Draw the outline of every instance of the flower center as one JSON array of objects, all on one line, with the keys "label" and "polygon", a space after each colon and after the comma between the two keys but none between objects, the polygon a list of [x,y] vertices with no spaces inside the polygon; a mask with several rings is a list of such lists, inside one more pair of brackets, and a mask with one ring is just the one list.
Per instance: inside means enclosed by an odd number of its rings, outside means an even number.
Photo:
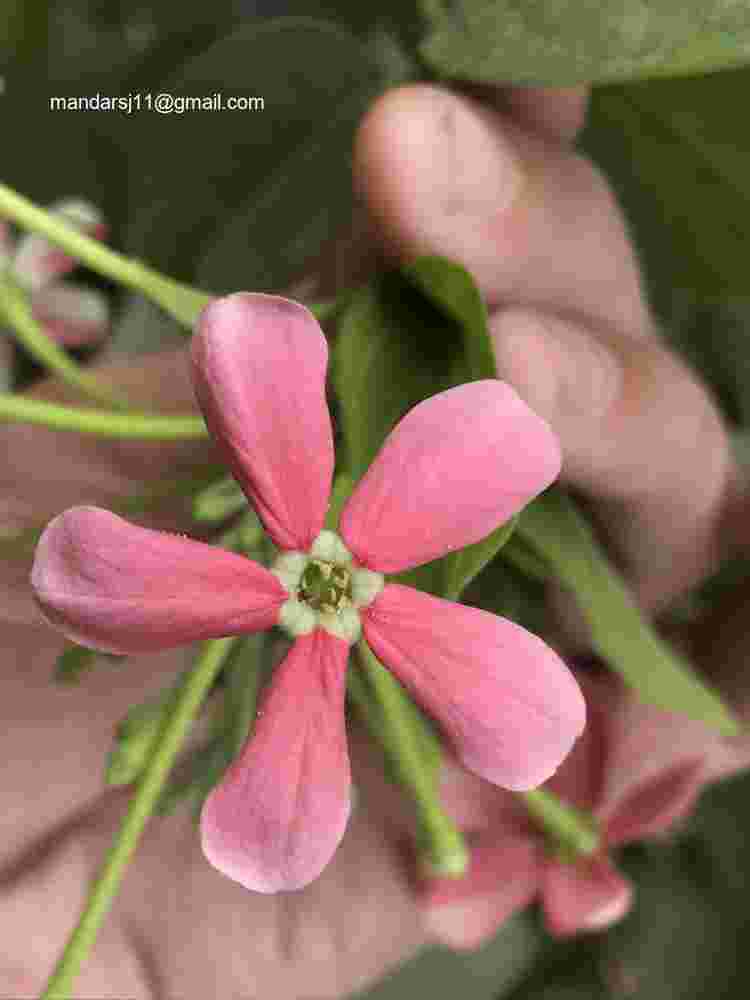
[{"label": "flower center", "polygon": [[313,558],[307,565],[301,577],[298,598],[306,603],[316,611],[336,613],[352,605],[351,574],[349,568],[331,561]]},{"label": "flower center", "polygon": [[280,554],[271,569],[289,593],[289,599],[282,607],[278,624],[294,637],[305,634],[319,627],[348,642],[356,642],[361,631],[360,610],[372,603],[385,585],[382,574],[354,566],[352,556],[340,538],[332,531],[324,530],[315,541],[309,552],[289,551]]}]

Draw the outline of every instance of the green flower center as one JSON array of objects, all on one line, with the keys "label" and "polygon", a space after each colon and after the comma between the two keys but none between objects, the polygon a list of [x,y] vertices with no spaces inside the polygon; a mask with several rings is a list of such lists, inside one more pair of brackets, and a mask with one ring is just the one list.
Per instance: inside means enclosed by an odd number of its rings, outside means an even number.
[{"label": "green flower center", "polygon": [[307,604],[314,610],[329,613],[336,613],[352,605],[351,571],[340,564],[322,559],[314,558],[306,565],[301,577],[298,595],[299,599]]}]

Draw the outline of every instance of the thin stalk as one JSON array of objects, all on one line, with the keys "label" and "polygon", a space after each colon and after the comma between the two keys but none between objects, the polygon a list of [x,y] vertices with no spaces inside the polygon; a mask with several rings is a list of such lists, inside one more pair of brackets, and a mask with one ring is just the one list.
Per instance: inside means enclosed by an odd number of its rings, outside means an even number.
[{"label": "thin stalk", "polygon": [[95,434],[103,437],[161,440],[208,437],[208,431],[201,417],[191,415],[163,416],[130,412],[126,413],[64,406],[10,393],[0,393],[0,421],[23,422],[45,426],[56,430]]},{"label": "thin stalk", "polygon": [[24,228],[40,234],[98,273],[145,295],[191,331],[200,312],[211,299],[210,295],[167,277],[141,263],[118,253],[97,240],[84,234],[69,224],[37,206],[7,186],[0,183],[0,214]]},{"label": "thin stalk", "polygon": [[69,1000],[76,974],[92,948],[99,928],[115,897],[127,866],[166,783],[168,775],[193,721],[237,638],[229,637],[205,642],[203,650],[178,696],[150,761],[137,785],[120,829],[93,884],[83,911],[63,953],[47,984],[41,1000]]},{"label": "thin stalk", "polygon": [[[436,782],[437,770],[435,758],[426,752],[432,744],[432,734],[420,732],[422,721],[416,712],[406,707],[404,693],[396,681],[377,659],[363,639],[357,645],[359,663],[369,683],[369,691],[356,676],[349,681],[349,689],[358,705],[362,706],[365,719],[398,771],[402,782],[415,797],[425,842],[425,862],[430,874],[458,877],[464,873],[468,862],[468,853],[460,832],[441,806]],[[368,704],[370,697],[375,701],[375,707]]]},{"label": "thin stalk", "polygon": [[591,855],[597,850],[600,844],[600,836],[593,817],[560,800],[552,793],[541,787],[520,794],[531,816],[566,857],[572,858]]},{"label": "thin stalk", "polygon": [[50,371],[58,375],[61,379],[95,400],[118,408],[127,409],[129,405],[125,397],[101,382],[99,378],[76,363],[71,357],[46,335],[33,316],[27,297],[22,290],[6,279],[0,281],[0,320],[4,320],[14,332],[17,340],[36,361]]}]

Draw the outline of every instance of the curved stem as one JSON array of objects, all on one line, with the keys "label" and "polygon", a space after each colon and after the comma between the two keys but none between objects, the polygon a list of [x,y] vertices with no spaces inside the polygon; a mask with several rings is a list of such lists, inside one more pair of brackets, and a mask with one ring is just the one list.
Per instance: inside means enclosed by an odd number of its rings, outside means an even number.
[{"label": "curved stem", "polygon": [[93,884],[86,905],[40,1000],[68,1000],[75,977],[92,946],[99,928],[117,892],[126,867],[164,787],[170,770],[192,723],[213,682],[237,638],[229,637],[205,642],[203,651],[178,695],[171,713],[163,729],[153,755],[137,786],[120,829]]},{"label": "curved stem", "polygon": [[357,643],[360,666],[370,685],[365,686],[363,677],[357,675],[355,666],[348,674],[348,689],[374,736],[381,744],[388,758],[397,771],[402,784],[414,796],[424,839],[422,861],[430,875],[459,877],[465,872],[468,862],[468,852],[461,833],[443,809],[439,799],[437,784],[439,778],[440,750],[438,742],[395,679],[380,663],[364,639]]},{"label": "curved stem", "polygon": [[208,431],[201,417],[191,415],[179,416],[162,416],[129,412],[125,413],[63,406],[10,393],[0,393],[0,421],[24,422],[46,426],[52,429],[94,434],[107,437],[162,440],[208,437]]},{"label": "curved stem", "polygon": [[45,334],[33,316],[28,300],[22,290],[7,280],[0,279],[0,315],[15,332],[17,340],[37,362],[56,374],[64,381],[96,400],[119,408],[128,409],[128,403],[124,396],[109,388],[90,372],[80,366],[63,350]]},{"label": "curved stem", "polygon": [[592,816],[560,800],[552,793],[542,788],[520,793],[530,814],[555,845],[563,851],[564,855],[572,857],[587,856],[595,852],[600,844],[600,838],[596,823]]},{"label": "curved stem", "polygon": [[191,330],[200,312],[211,299],[210,295],[162,275],[136,260],[126,257],[107,247],[99,241],[80,232],[72,226],[37,206],[5,185],[0,184],[0,215],[12,220],[20,226],[40,234],[98,273],[145,295],[178,321]]}]

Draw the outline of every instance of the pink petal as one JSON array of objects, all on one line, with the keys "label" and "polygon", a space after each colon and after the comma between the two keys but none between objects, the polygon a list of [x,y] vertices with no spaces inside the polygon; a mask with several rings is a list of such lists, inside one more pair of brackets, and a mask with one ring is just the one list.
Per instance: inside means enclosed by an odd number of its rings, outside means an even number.
[{"label": "pink petal", "polygon": [[439,941],[450,947],[460,949],[475,949],[491,937],[508,918],[531,902],[539,890],[541,876],[537,843],[533,836],[518,836],[497,831],[493,838],[472,848],[469,870],[462,879],[431,879],[422,889],[420,904],[428,927]]},{"label": "pink petal", "polygon": [[526,808],[519,797],[501,789],[465,769],[449,754],[444,754],[440,774],[440,801],[446,811],[463,832],[475,833],[489,831],[493,833],[499,830],[526,835],[531,828]]},{"label": "pink petal", "polygon": [[57,516],[46,528],[37,546],[31,581],[43,613],[69,637],[85,645],[118,653],[160,651],[201,639],[253,632],[273,627],[288,594],[274,575],[250,559],[182,537],[138,527],[115,515],[95,507],[75,507]]},{"label": "pink petal", "polygon": [[607,840],[611,843],[621,843],[662,832],[691,811],[702,788],[708,780],[707,764],[720,738],[707,726],[681,715],[643,704],[616,678],[609,679],[607,718],[605,776],[596,815],[606,828]]},{"label": "pink petal", "polygon": [[362,615],[364,634],[378,658],[392,669],[421,705],[441,724],[463,765],[491,782],[515,790],[532,788],[547,780],[573,746],[585,723],[585,704],[575,679],[554,651],[538,638],[514,623],[484,611],[451,602],[396,584],[388,584]]},{"label": "pink petal", "polygon": [[559,937],[571,935],[583,930],[593,931],[603,929],[620,920],[630,909],[633,893],[632,887],[612,865],[606,855],[597,855],[573,864],[567,864],[551,859],[546,864],[543,879],[542,903],[547,925],[552,934]]},{"label": "pink petal", "polygon": [[97,291],[60,283],[47,286],[32,297],[32,310],[34,317],[50,338],[56,342],[70,347],[98,343],[107,335],[109,326],[109,311],[107,299]]},{"label": "pink petal", "polygon": [[[28,232],[23,234],[19,240],[14,262],[14,272],[20,283],[29,289],[37,290],[68,273],[78,266],[78,261],[38,234]],[[106,228],[97,210],[86,202],[70,199],[57,202],[50,207],[51,213],[69,223],[87,235],[101,239],[106,235]]]},{"label": "pink petal", "polygon": [[225,453],[226,460],[279,548],[307,550],[323,527],[329,498],[334,457],[331,425],[325,397],[327,346],[321,330],[311,313],[297,303],[272,295],[240,293],[213,301],[202,313],[192,344],[193,371],[196,394],[209,427]]},{"label": "pink petal", "polygon": [[479,541],[527,504],[559,475],[561,459],[558,441],[546,423],[528,408],[511,386],[495,379],[466,383],[432,397],[415,406],[396,426],[345,506],[339,523],[342,537],[361,564],[379,572],[396,573]]},{"label": "pink petal", "polygon": [[654,774],[644,781],[619,803],[606,824],[606,834],[608,842],[613,845],[630,842],[662,833],[691,813],[706,782],[702,762],[698,760],[688,760],[677,764],[670,770]]},{"label": "pink petal", "polygon": [[601,798],[604,779],[604,764],[606,759],[610,697],[612,686],[609,682],[609,674],[604,677],[593,676],[581,670],[573,670],[586,702],[586,728],[549,783],[549,790],[566,801],[582,809],[591,810],[595,809]]},{"label": "pink petal", "polygon": [[223,873],[253,891],[268,893],[301,888],[316,878],[331,859],[344,833],[350,810],[350,772],[344,721],[344,692],[348,644],[318,629],[297,639],[279,668],[263,701],[253,734],[225,777],[205,801],[201,821],[203,851],[210,862]]}]

